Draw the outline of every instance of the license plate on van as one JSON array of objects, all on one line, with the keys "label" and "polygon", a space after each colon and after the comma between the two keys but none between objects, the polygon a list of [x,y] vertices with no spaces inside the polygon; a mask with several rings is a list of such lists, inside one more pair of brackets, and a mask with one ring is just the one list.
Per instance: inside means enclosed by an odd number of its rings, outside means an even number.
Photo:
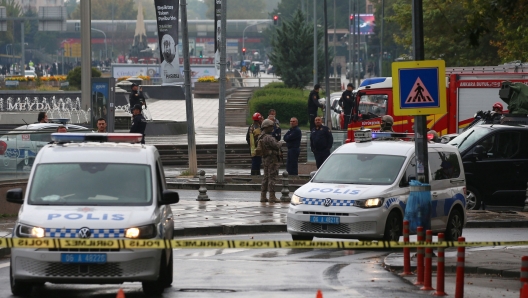
[{"label": "license plate on van", "polygon": [[311,223],[328,224],[340,224],[340,219],[339,217],[323,216],[310,216],[310,221]]},{"label": "license plate on van", "polygon": [[107,262],[107,256],[106,254],[96,253],[78,253],[74,254],[72,253],[68,254],[65,253],[61,254],[61,262],[63,263],[78,264],[103,264]]}]

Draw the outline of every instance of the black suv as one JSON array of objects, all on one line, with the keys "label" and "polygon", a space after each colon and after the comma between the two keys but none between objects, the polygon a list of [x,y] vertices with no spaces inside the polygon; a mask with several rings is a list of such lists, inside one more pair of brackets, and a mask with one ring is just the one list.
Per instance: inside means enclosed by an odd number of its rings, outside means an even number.
[{"label": "black suv", "polygon": [[526,197],[526,191],[528,179],[528,125],[515,124],[509,125],[493,124],[477,125],[467,130],[453,139],[448,143],[459,148],[465,171],[467,190],[467,209],[480,209],[482,202],[490,205],[513,206],[522,206]]}]

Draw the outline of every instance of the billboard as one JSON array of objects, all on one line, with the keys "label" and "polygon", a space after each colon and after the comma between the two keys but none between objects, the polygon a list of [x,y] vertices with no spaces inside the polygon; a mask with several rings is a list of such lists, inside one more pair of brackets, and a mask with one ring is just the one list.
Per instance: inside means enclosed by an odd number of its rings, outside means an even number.
[{"label": "billboard", "polygon": [[[373,14],[360,14],[359,23],[359,31],[361,35],[367,35],[374,34],[375,18]],[[351,34],[356,31],[357,33],[358,24],[358,20],[357,15],[351,15],[352,18],[353,16],[353,21],[351,25],[350,32]]]},{"label": "billboard", "polygon": [[177,47],[179,39],[178,38],[178,12],[179,0],[155,0],[156,16],[157,20],[161,68],[162,85],[174,85],[177,83],[182,84],[183,82],[182,76],[180,71],[178,50]]}]

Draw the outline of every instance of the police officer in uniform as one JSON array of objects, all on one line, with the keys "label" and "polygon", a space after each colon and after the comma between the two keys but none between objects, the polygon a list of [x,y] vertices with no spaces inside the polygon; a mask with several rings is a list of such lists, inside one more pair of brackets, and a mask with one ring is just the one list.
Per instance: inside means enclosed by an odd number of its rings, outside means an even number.
[{"label": "police officer in uniform", "polygon": [[344,124],[344,129],[348,131],[348,125],[350,122],[352,110],[354,106],[355,100],[352,92],[354,88],[354,86],[351,82],[347,85],[347,89],[343,92],[341,97],[338,102],[339,106],[343,109],[345,119]]},{"label": "police officer in uniform", "polygon": [[137,105],[145,105],[145,109],[146,107],[146,102],[142,92],[142,90],[138,90],[138,85],[134,83],[132,83],[131,88],[131,92],[129,95],[129,100],[130,110],[132,114],[133,112],[133,108]]},{"label": "police officer in uniform", "polygon": [[287,170],[288,174],[293,175],[298,175],[298,158],[300,154],[300,145],[302,137],[302,133],[298,126],[298,118],[292,117],[290,121],[290,128],[284,136],[284,140],[287,144],[288,151],[287,158]]},{"label": "police officer in uniform", "polygon": [[314,122],[317,115],[318,109],[319,107],[323,108],[323,105],[319,103],[319,98],[320,100],[319,94],[320,86],[321,85],[318,84],[314,85],[314,90],[311,91],[308,98],[308,110],[310,127],[310,131],[312,131],[315,127],[315,122]]},{"label": "police officer in uniform", "polygon": [[137,104],[133,107],[132,111],[133,115],[132,121],[132,125],[130,129],[130,133],[141,133],[143,136],[141,142],[141,144],[145,144],[145,131],[147,124],[147,122],[141,112],[143,107],[139,104]]},{"label": "police officer in uniform", "polygon": [[281,157],[280,148],[281,150],[281,145],[272,135],[274,123],[272,120],[267,119],[262,122],[261,130],[263,130],[262,134],[263,134],[259,141],[262,151],[262,155],[264,168],[264,175],[261,187],[261,197],[260,202],[267,202],[266,194],[269,190],[269,202],[272,203],[280,202],[275,195],[275,179],[277,178],[279,166],[279,160]]},{"label": "police officer in uniform", "polygon": [[329,155],[333,144],[333,138],[332,134],[330,130],[327,126],[322,125],[322,117],[315,117],[315,127],[312,131],[310,136],[310,140],[311,150],[313,152],[316,162],[317,170],[321,166]]}]

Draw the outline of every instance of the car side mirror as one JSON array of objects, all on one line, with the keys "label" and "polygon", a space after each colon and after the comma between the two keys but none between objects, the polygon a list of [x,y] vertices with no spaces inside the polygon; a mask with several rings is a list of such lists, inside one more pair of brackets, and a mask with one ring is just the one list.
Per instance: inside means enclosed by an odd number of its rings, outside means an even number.
[{"label": "car side mirror", "polygon": [[317,171],[314,171],[310,172],[310,178],[312,179],[315,175]]},{"label": "car side mirror", "polygon": [[179,193],[173,190],[164,190],[162,196],[162,198],[160,204],[162,205],[166,205],[175,204],[179,202]]},{"label": "car side mirror", "polygon": [[17,204],[23,204],[24,200],[23,199],[23,192],[22,188],[18,188],[14,189],[11,189],[7,191],[6,196],[6,200],[9,202]]},{"label": "car side mirror", "polygon": [[485,148],[481,145],[477,145],[474,150],[473,153],[473,157],[477,158],[478,159],[482,159],[485,155]]}]

